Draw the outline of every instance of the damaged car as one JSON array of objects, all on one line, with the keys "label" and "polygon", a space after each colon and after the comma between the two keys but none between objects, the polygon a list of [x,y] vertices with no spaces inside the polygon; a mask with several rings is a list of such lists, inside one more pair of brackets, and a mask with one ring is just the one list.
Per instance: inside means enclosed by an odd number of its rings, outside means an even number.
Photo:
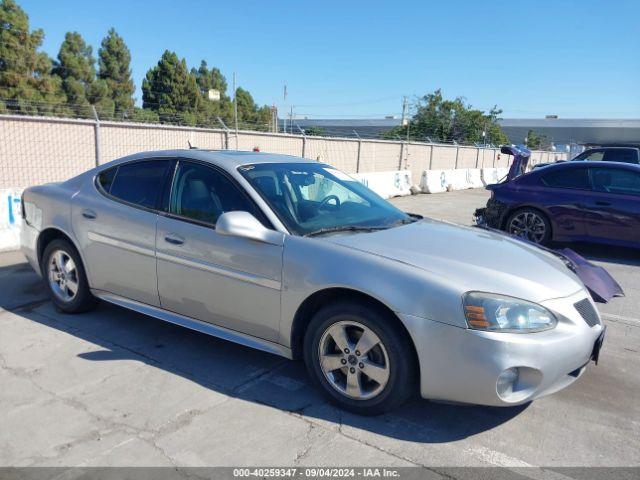
[{"label": "damaged car", "polygon": [[485,187],[492,192],[485,208],[478,209],[475,214],[477,222],[539,244],[582,241],[634,248],[640,248],[640,165],[620,162],[600,161],[596,162],[575,161],[552,164],[525,173],[530,154],[526,149],[514,147],[503,147],[503,152],[514,156],[514,161],[505,181]]}]

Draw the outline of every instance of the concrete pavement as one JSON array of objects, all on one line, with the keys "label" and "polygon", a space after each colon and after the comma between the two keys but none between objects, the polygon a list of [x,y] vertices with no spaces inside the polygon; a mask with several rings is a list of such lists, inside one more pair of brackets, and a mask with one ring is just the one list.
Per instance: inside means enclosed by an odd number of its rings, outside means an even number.
[{"label": "concrete pavement", "polygon": [[[611,270],[628,294],[604,306],[607,337],[599,366],[591,365],[581,379],[566,390],[526,406],[508,409],[446,405],[417,400],[388,415],[364,419],[329,406],[310,384],[302,364],[232,344],[105,304],[87,315],[64,315],[54,311],[40,283],[18,253],[0,254],[0,466],[239,466],[243,465],[456,466],[640,466],[640,301],[640,253],[582,246],[576,249]],[[468,224],[474,208],[484,203],[487,191],[477,190],[395,199],[394,203],[406,210]]]}]

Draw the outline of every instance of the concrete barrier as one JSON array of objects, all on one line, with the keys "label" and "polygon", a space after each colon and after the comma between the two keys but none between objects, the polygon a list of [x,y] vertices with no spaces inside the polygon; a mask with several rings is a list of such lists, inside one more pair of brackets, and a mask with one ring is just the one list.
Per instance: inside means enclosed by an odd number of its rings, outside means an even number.
[{"label": "concrete barrier", "polygon": [[0,251],[17,250],[20,245],[20,229],[22,224],[21,205],[21,200],[22,188],[13,188],[9,189],[0,189]]},{"label": "concrete barrier", "polygon": [[481,169],[448,169],[446,170],[427,170],[422,173],[420,184],[421,191],[425,193],[438,193],[453,190],[461,190],[475,188],[480,188],[484,186]]},{"label": "concrete barrier", "polygon": [[455,170],[450,170],[448,174],[451,179],[451,190],[464,190],[470,188],[468,182],[467,173],[469,169],[453,169]]},{"label": "concrete barrier", "polygon": [[481,179],[484,186],[488,185],[498,183],[499,179],[498,177],[497,168],[482,168],[481,171]]},{"label": "concrete barrier", "polygon": [[482,182],[485,186],[491,184],[499,183],[500,181],[504,180],[507,175],[509,171],[509,168],[504,168],[483,168],[481,172],[481,178]]},{"label": "concrete barrier", "polygon": [[422,173],[419,187],[422,192],[427,193],[439,193],[444,192],[451,188],[452,179],[450,174],[451,170],[427,170]]},{"label": "concrete barrier", "polygon": [[484,186],[481,175],[481,169],[474,168],[467,170],[467,182],[469,186],[468,188],[481,188]]},{"label": "concrete barrier", "polygon": [[504,180],[508,174],[509,172],[509,168],[507,167],[498,167],[497,170],[498,180],[499,182]]},{"label": "concrete barrier", "polygon": [[379,195],[384,198],[390,198],[398,196],[404,196],[411,195],[412,178],[410,170],[398,170],[396,171],[373,172],[367,173],[358,173],[350,174],[350,176],[356,179]]}]

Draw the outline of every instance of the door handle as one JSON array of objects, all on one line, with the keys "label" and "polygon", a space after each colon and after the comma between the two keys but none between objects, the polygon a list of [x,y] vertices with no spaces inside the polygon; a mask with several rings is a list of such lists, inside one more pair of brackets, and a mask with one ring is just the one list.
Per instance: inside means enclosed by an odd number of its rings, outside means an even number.
[{"label": "door handle", "polygon": [[599,206],[610,206],[611,204],[610,202],[602,201],[596,201],[595,204]]},{"label": "door handle", "polygon": [[173,234],[168,234],[170,235],[165,236],[165,241],[171,244],[176,245],[180,245],[184,244],[184,239],[181,237],[177,235]]},{"label": "door handle", "polygon": [[92,210],[88,209],[86,209],[82,211],[82,216],[87,219],[92,220],[97,218],[97,214]]}]

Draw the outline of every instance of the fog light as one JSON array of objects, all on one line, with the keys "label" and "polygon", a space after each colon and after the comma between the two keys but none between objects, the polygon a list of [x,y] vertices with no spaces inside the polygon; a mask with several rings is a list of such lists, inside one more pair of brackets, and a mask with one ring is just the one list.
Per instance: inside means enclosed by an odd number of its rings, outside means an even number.
[{"label": "fog light", "polygon": [[515,384],[518,380],[519,376],[519,372],[517,368],[510,368],[503,371],[499,376],[497,380],[497,392],[499,396],[504,398],[509,396],[513,393]]}]

